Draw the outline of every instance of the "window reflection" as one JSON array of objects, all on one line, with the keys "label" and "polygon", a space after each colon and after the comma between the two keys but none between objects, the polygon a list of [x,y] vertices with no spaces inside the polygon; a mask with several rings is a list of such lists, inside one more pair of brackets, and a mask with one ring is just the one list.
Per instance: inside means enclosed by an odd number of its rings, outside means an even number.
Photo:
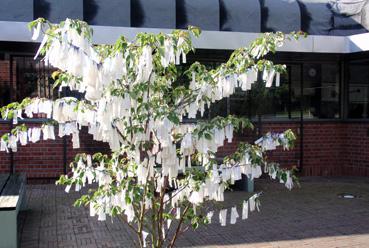
[{"label": "window reflection", "polygon": [[230,113],[233,114],[246,116],[250,118],[275,119],[288,119],[296,117],[300,117],[300,100],[301,84],[300,75],[301,77],[300,69],[300,65],[288,65],[286,73],[282,74],[281,73],[280,86],[276,87],[273,83],[273,86],[269,88],[265,88],[265,82],[262,81],[260,76],[257,82],[253,83],[251,91],[243,92],[239,89],[236,93],[230,97]]},{"label": "window reflection", "polygon": [[337,64],[304,64],[303,73],[304,80],[303,83],[303,110],[304,118],[319,118],[323,119],[328,118],[332,119],[335,118],[339,118],[340,114],[339,101],[339,72]]},{"label": "window reflection", "polygon": [[[300,118],[301,110],[305,119],[332,119],[340,117],[340,73],[338,63],[292,63],[287,65],[287,72],[281,75],[280,87],[273,86],[265,89],[265,84],[260,77],[252,86],[250,91],[244,92],[239,89],[230,97],[212,104],[210,109],[206,106],[204,116],[197,115],[197,119],[204,119],[231,114],[250,118],[275,119],[289,119]],[[20,56],[16,55],[0,61],[2,69],[10,73],[0,75],[0,107],[12,101],[16,101],[30,96],[51,97],[58,92],[53,92],[51,74],[53,69],[48,67],[41,61],[34,61],[31,56]],[[369,118],[368,100],[369,96],[369,62],[362,63],[351,63],[349,67],[349,91],[348,96],[349,100],[348,113],[348,118]],[[206,62],[207,70],[219,66],[220,62]],[[188,84],[188,77],[181,76],[175,84]],[[179,75],[188,69],[188,65],[180,65],[178,69]],[[79,97],[77,93],[66,90],[64,94]]]},{"label": "window reflection", "polygon": [[53,81],[51,75],[54,69],[48,66],[42,61],[38,60],[34,60],[32,56],[26,56],[18,55],[14,56],[10,55],[7,59],[0,60],[0,107],[8,104],[13,101],[20,101],[27,97],[41,97],[52,98],[55,92],[52,88]]},{"label": "window reflection", "polygon": [[[230,114],[252,118],[273,119],[289,119],[300,118],[302,109],[304,119],[332,119],[340,117],[340,87],[339,68],[338,64],[330,63],[325,64],[293,64],[287,65],[287,72],[281,75],[280,86],[276,87],[275,85],[269,88],[265,88],[265,83],[259,77],[257,82],[253,83],[251,91],[244,92],[237,88],[235,94],[230,97],[228,101],[224,100],[215,104],[210,111],[212,117],[218,115],[224,116],[229,109]],[[301,100],[301,87],[303,83],[303,97]]]},{"label": "window reflection", "polygon": [[348,118],[368,118],[369,116],[368,99],[369,101],[369,62],[354,62],[349,64],[348,78],[348,98],[349,102],[348,107]]},{"label": "window reflection", "polygon": [[229,108],[230,113],[236,116],[247,117],[251,117],[252,115],[251,110],[252,110],[249,99],[248,98],[249,92],[247,91],[243,91],[239,88],[237,88],[234,94],[230,97],[229,102],[230,107]]},{"label": "window reflection", "polygon": [[217,101],[211,104],[210,108],[209,113],[210,118],[215,118],[213,117],[219,116],[226,117],[228,112],[227,111],[228,103],[228,99],[226,98],[221,99],[223,100]]},{"label": "window reflection", "polygon": [[292,118],[300,118],[301,114],[300,112],[301,110],[301,65],[295,64],[287,66],[288,72],[288,78],[285,79],[286,81],[290,86],[290,110],[289,117]]}]

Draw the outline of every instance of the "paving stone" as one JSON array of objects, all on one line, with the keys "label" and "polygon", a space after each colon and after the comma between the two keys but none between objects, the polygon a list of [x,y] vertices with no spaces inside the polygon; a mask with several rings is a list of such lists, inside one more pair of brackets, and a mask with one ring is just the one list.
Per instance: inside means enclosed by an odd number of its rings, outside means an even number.
[{"label": "paving stone", "polygon": [[[367,248],[369,243],[369,179],[361,178],[303,178],[301,182],[301,188],[289,191],[279,184],[261,180],[256,182],[255,189],[264,193],[261,199],[262,206],[260,213],[250,213],[248,221],[239,220],[235,225],[220,226],[216,213],[213,218],[213,224],[186,233],[178,239],[177,247],[236,247],[249,248],[262,247],[266,248],[287,247],[350,247]],[[81,192],[73,192],[66,194],[63,187],[52,185],[29,185],[27,189],[28,208],[20,213],[20,248],[61,247],[106,248],[133,247],[134,233],[123,223],[117,219],[100,222],[90,217],[87,208],[73,208],[73,202],[81,196]],[[222,206],[229,208],[240,203],[244,199],[248,198],[250,194],[243,192],[235,191],[226,193],[225,200]],[[337,194],[346,192],[362,196],[357,199],[346,199],[338,198]]]}]

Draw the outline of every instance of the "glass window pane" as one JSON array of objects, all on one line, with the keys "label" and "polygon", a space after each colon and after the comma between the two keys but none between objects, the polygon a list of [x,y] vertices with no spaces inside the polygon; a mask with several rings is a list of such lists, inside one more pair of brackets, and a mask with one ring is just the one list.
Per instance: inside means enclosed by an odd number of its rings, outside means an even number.
[{"label": "glass window pane", "polygon": [[261,115],[263,119],[276,118],[281,119],[285,119],[289,118],[288,110],[289,108],[289,70],[287,72],[281,75],[280,86],[276,87],[274,83],[272,87],[268,88],[265,87],[263,83],[259,89],[258,84],[255,85],[255,89],[259,92],[259,99],[254,99],[258,102],[255,102],[258,106],[259,111],[261,111]]},{"label": "glass window pane", "polygon": [[348,118],[369,118],[368,98],[369,100],[369,62],[363,62],[357,63],[349,63],[348,96],[349,103],[348,106]]},{"label": "glass window pane", "polygon": [[[297,117],[300,117],[300,83],[301,85],[300,76],[300,65],[291,65],[287,67],[287,72],[281,75],[280,86],[276,87],[274,83],[270,88],[265,88],[265,82],[262,81],[260,76],[258,81],[253,84],[251,90],[246,92],[238,91],[230,98],[230,110],[231,114],[246,116],[250,118],[254,118],[259,116],[265,119],[286,119],[290,118],[289,110],[291,107]],[[290,92],[290,84],[292,87]],[[290,95],[291,93],[291,103],[290,100]]]},{"label": "glass window pane", "polygon": [[280,108],[279,97],[276,88],[266,88],[265,83],[261,80],[259,80],[253,84],[251,89],[248,93],[249,100],[250,104],[250,111],[252,117],[258,117],[260,116],[264,118],[271,118],[276,117]]},{"label": "glass window pane", "polygon": [[339,86],[340,79],[339,66],[336,64],[322,64],[322,72],[321,95],[321,105],[320,114],[319,118],[340,118],[340,84]]},{"label": "glass window pane", "polygon": [[32,56],[23,56],[17,55],[0,61],[0,71],[2,72],[0,75],[0,106],[6,105],[12,101],[20,101],[27,97],[42,97],[51,98],[53,95],[51,74],[54,69],[48,66],[46,66],[44,62],[39,60],[34,60]]},{"label": "glass window pane", "polygon": [[303,99],[304,106],[303,107],[304,119],[315,118],[319,118],[323,119],[328,118],[340,118],[339,95],[339,68],[337,64],[304,64]]},{"label": "glass window pane", "polygon": [[[27,97],[35,97],[52,98],[58,95],[58,89],[52,89],[52,85],[54,81],[50,76],[55,69],[45,65],[44,61],[38,60],[34,60],[33,56],[25,55],[11,55],[7,54],[0,62],[0,107],[4,106],[15,101],[21,101]],[[40,114],[36,117],[43,118],[44,114]],[[27,118],[24,114],[23,118]]]},{"label": "glass window pane", "polygon": [[211,104],[209,112],[210,116],[210,118],[215,118],[213,117],[219,116],[226,117],[227,115],[227,98],[223,98],[222,100],[215,102]]},{"label": "glass window pane", "polygon": [[230,107],[230,114],[241,117],[248,117],[252,116],[250,110],[252,109],[249,105],[250,103],[248,97],[249,92],[247,91],[243,91],[239,88],[236,88],[236,89],[235,93],[231,96],[229,100]]},{"label": "glass window pane", "polygon": [[8,60],[0,60],[0,107],[1,107],[10,103],[11,101],[11,86],[12,86],[10,74],[10,61]]},{"label": "glass window pane", "polygon": [[289,73],[291,89],[290,96],[290,117],[293,118],[300,118],[301,102],[301,65],[290,65],[287,67]]}]

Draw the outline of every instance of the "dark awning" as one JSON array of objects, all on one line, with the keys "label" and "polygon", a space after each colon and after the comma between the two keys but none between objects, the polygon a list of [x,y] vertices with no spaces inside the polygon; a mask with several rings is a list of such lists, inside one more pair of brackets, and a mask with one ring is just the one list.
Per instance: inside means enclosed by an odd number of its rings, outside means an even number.
[{"label": "dark awning", "polygon": [[0,7],[0,21],[29,21],[38,17],[44,17],[55,22],[65,19],[66,17],[83,19],[92,25],[150,28],[185,28],[189,25],[198,26],[204,30],[244,32],[254,32],[281,31],[286,32],[302,30],[312,35],[340,35],[344,36],[366,32],[369,28],[369,0],[108,0],[90,0],[86,1],[80,0],[2,0]]}]

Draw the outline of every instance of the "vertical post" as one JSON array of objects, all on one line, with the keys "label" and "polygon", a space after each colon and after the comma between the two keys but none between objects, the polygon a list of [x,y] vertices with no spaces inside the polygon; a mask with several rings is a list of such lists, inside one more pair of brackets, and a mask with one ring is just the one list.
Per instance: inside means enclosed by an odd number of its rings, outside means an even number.
[{"label": "vertical post", "polygon": [[288,101],[288,110],[287,108],[288,114],[288,119],[291,119],[292,115],[291,114],[291,108],[292,110],[291,106],[292,102],[291,104],[292,90],[292,84],[291,73],[292,67],[290,66],[287,67],[288,79],[288,83],[287,81],[288,85],[289,94]]},{"label": "vertical post", "polygon": [[227,97],[226,100],[226,114],[227,116],[230,115],[230,110],[231,112],[230,105],[230,97]]},{"label": "vertical post", "polygon": [[300,66],[300,77],[301,82],[300,97],[300,155],[299,172],[302,173],[303,169],[303,160],[304,154],[303,145],[304,127],[303,110],[304,112],[304,99],[303,95],[304,81],[303,77],[304,77],[303,67],[303,63],[301,63]]},{"label": "vertical post", "polygon": [[[9,153],[10,159],[10,168],[9,172],[10,174],[14,174],[15,173],[14,158],[14,154],[12,150],[10,149]],[[11,119],[10,121],[10,125],[9,126],[11,131],[13,128],[13,123]]]},{"label": "vertical post", "polygon": [[343,61],[341,61],[340,66],[340,82],[339,86],[340,102],[340,118],[343,119],[347,119],[348,115],[348,108],[347,110],[348,102],[349,87],[348,84],[348,69],[349,67],[347,62],[346,59]]},{"label": "vertical post", "polygon": [[12,98],[17,94],[14,94],[14,89],[13,82],[14,84],[13,69],[13,57],[14,56],[10,55],[9,66],[9,72],[10,76],[9,74],[10,83],[9,81],[10,85],[10,102],[14,102],[16,100]]},{"label": "vertical post", "polygon": [[[63,135],[63,170],[64,174],[67,174],[67,139],[65,135]],[[65,98],[66,94],[66,88],[64,86],[63,90],[63,93],[62,93]]]},{"label": "vertical post", "polygon": [[[13,66],[13,58],[14,57],[10,56],[9,70],[10,86],[10,100],[11,102],[15,101],[15,97],[13,100],[13,97],[17,94],[14,94],[14,89],[13,82],[14,84]],[[9,152],[10,160],[10,165],[9,172],[10,174],[14,174],[15,170],[14,161],[14,154],[10,148],[10,154]],[[9,123],[10,130],[14,129],[13,128],[13,123],[11,119]]]},{"label": "vertical post", "polygon": [[65,134],[63,137],[63,173],[66,174],[67,174],[67,140]]},{"label": "vertical post", "polygon": [[241,187],[242,190],[247,192],[250,193],[254,192],[254,181],[255,180],[251,179],[251,174],[246,175],[242,174]]}]

